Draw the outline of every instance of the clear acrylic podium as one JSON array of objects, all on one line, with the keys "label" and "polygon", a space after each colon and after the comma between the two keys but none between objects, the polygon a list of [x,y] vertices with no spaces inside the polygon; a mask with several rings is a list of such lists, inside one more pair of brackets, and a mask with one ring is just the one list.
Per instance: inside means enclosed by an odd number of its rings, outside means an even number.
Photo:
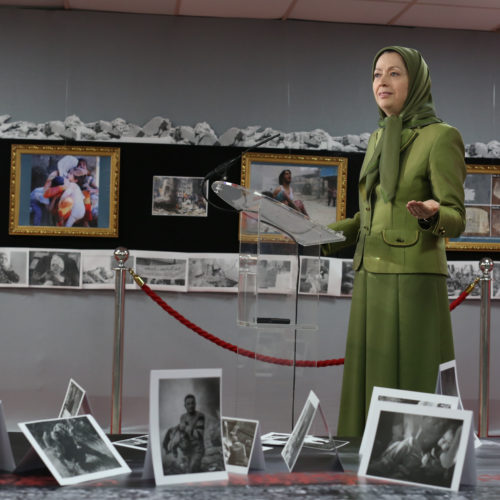
[{"label": "clear acrylic podium", "polygon": [[[296,367],[296,360],[316,360],[321,356],[317,337],[319,297],[322,291],[326,292],[328,273],[323,267],[328,264],[327,259],[320,259],[320,244],[345,240],[343,235],[313,221],[298,211],[265,195],[228,182],[217,181],[212,184],[213,191],[228,204],[240,212],[240,236],[238,306],[237,322],[239,326],[237,343],[239,347],[279,361],[278,363],[259,361],[238,356],[237,391],[235,415],[244,418],[254,418],[260,420],[264,431],[290,431],[310,389],[314,389],[313,377],[318,376],[317,369]],[[276,415],[263,419],[264,409],[270,405],[278,405],[281,409],[281,420]],[[291,410],[290,429],[283,429],[283,414]],[[283,359],[289,363],[280,363]]]}]

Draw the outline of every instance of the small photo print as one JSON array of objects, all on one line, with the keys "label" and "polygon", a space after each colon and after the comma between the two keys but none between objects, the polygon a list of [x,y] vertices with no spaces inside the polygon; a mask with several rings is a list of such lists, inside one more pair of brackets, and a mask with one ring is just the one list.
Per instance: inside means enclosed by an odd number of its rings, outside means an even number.
[{"label": "small photo print", "polygon": [[236,292],[239,278],[238,254],[217,254],[217,256],[213,256],[206,254],[191,254],[189,258],[188,269],[188,289],[191,291],[203,291]]},{"label": "small photo print", "polygon": [[78,384],[72,379],[70,379],[65,397],[61,409],[59,413],[59,418],[63,418],[75,416],[79,413],[83,400],[85,396],[85,390]]},{"label": "small photo print", "polygon": [[135,437],[114,441],[112,445],[119,446],[134,449],[142,451],[147,451],[149,436],[148,434]]},{"label": "small photo print", "polygon": [[[159,176],[153,176],[152,215],[165,216],[186,216],[207,217],[207,203],[202,194],[203,177],[197,177]],[[205,186],[205,196],[207,192],[207,186]]]},{"label": "small photo print", "polygon": [[219,480],[228,479],[225,468],[222,441],[221,400],[221,369],[216,369],[198,370],[155,370],[151,371],[150,413],[151,448],[156,485]]},{"label": "small photo print", "polygon": [[[448,297],[451,299],[457,298],[480,274],[479,265],[477,262],[463,261],[448,261],[448,276],[447,281]],[[479,299],[480,297],[480,287],[476,286],[467,297]]]},{"label": "small photo print", "polygon": [[459,408],[462,409],[457,373],[456,360],[452,360],[445,363],[440,364],[438,377],[439,377],[437,386],[441,394],[457,397],[459,402]]},{"label": "small photo print", "polygon": [[[118,267],[118,263],[113,254],[113,250],[84,250],[82,253],[82,288],[91,289],[115,289],[116,273],[115,269]],[[134,281],[130,273],[125,272],[125,282],[128,288],[134,288]],[[128,259],[124,262],[125,268],[134,268],[135,256],[129,255]]]},{"label": "small photo print", "polygon": [[353,260],[342,260],[342,274],[340,290],[340,294],[343,296],[351,296],[353,288],[354,282],[355,272],[353,268]]},{"label": "small photo print", "polygon": [[116,450],[91,415],[75,417],[27,422],[18,424],[28,440],[60,485],[69,485],[131,472],[127,464]]},{"label": "small photo print", "polygon": [[447,489],[458,491],[460,484],[468,444],[471,433],[472,412],[468,411],[447,409],[428,406],[395,404],[390,402],[378,401],[365,430],[369,437],[368,441],[367,452],[362,455],[358,475],[385,479],[403,483]]},{"label": "small photo print", "polygon": [[36,287],[59,288],[80,288],[81,255],[81,251],[57,250],[29,250],[29,285]]},{"label": "small photo print", "polygon": [[259,292],[268,293],[289,293],[295,290],[296,266],[292,266],[292,261],[287,257],[274,256],[268,255],[260,255],[257,262],[257,288]]},{"label": "small photo print", "polygon": [[302,257],[301,260],[300,279],[299,292],[306,294],[327,294],[328,290],[329,281],[330,259],[322,258]]},{"label": "small photo print", "polygon": [[8,248],[0,248],[0,287],[14,287],[27,286],[28,284],[28,249]]},{"label": "small photo print", "polygon": [[[373,389],[368,413],[367,420],[371,418],[371,414],[375,411],[379,402],[388,402],[397,403],[405,405],[410,405],[433,406],[438,408],[459,409],[459,399],[454,396],[396,389],[375,386]],[[359,453],[361,456],[366,450],[368,437],[368,433],[365,432],[360,446]],[[401,433],[405,435],[405,430],[401,428]]]},{"label": "small photo print", "polygon": [[224,458],[227,470],[231,472],[247,473],[249,468],[258,426],[258,421],[254,420],[235,419],[227,417],[223,417],[223,440]]},{"label": "small photo print", "polygon": [[136,272],[151,289],[178,291],[187,291],[188,269],[188,257],[184,254],[177,254],[171,253],[138,251],[135,253],[136,261]]},{"label": "small photo print", "polygon": [[283,449],[281,454],[290,473],[293,469],[304,444],[304,441],[314,419],[319,404],[319,400],[314,392],[311,390],[300,415]]}]

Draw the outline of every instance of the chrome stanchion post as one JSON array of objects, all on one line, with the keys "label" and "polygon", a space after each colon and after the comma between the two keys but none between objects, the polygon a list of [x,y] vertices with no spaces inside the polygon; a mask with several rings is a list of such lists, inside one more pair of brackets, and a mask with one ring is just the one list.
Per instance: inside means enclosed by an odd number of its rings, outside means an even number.
[{"label": "chrome stanchion post", "polygon": [[481,289],[480,320],[480,358],[479,362],[480,366],[479,395],[479,412],[478,437],[488,437],[489,399],[489,389],[490,335],[491,293],[491,275],[494,265],[492,259],[486,257],[480,260],[479,266],[483,276],[480,277]]},{"label": "chrome stanchion post", "polygon": [[113,356],[112,379],[112,403],[110,433],[113,434],[121,433],[122,388],[123,370],[124,318],[125,296],[125,281],[127,269],[125,263],[129,257],[129,253],[127,249],[123,247],[117,247],[114,252],[114,257],[118,263],[118,267],[112,268],[115,272],[115,297],[114,320],[114,333]]}]

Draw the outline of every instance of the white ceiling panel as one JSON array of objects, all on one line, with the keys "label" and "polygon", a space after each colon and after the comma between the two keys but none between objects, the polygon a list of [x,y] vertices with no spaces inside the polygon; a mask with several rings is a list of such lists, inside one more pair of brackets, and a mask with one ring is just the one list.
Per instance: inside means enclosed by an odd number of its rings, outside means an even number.
[{"label": "white ceiling panel", "polygon": [[485,8],[500,9],[500,0],[435,0],[437,1],[429,0],[417,0],[417,5],[442,5],[462,7],[481,8]]},{"label": "white ceiling panel", "polygon": [[406,26],[496,31],[500,31],[500,0],[0,0],[0,7],[103,11],[133,13],[234,18],[273,19],[288,19],[385,25],[389,24]]},{"label": "white ceiling panel", "polygon": [[294,1],[292,0],[196,0],[181,0],[179,15],[222,17],[265,19],[280,19]]},{"label": "white ceiling panel", "polygon": [[467,8],[463,7],[436,5],[420,5],[418,4],[413,6],[396,21],[398,25],[440,28],[460,29],[483,30],[487,31],[496,30],[500,25],[500,16],[492,14],[489,9]]},{"label": "white ceiling panel", "polygon": [[365,0],[299,0],[293,9],[290,13],[289,18],[311,20],[335,22],[352,23],[385,24],[404,9],[408,6],[408,2],[396,2]]},{"label": "white ceiling panel", "polygon": [[7,7],[33,8],[40,8],[44,9],[51,8],[49,9],[60,8],[60,9],[64,8],[64,0],[0,0],[0,6]]},{"label": "white ceiling panel", "polygon": [[82,10],[120,12],[169,15],[175,15],[176,0],[66,0],[69,9]]}]

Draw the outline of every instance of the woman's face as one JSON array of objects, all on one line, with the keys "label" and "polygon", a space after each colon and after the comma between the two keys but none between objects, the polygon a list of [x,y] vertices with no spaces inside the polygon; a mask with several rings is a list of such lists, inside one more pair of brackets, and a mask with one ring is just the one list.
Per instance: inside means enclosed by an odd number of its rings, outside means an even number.
[{"label": "woman's face", "polygon": [[402,110],[408,94],[409,78],[405,63],[401,56],[395,52],[385,52],[379,58],[376,63],[373,78],[373,90],[376,103],[384,112],[387,116],[398,115]]}]

